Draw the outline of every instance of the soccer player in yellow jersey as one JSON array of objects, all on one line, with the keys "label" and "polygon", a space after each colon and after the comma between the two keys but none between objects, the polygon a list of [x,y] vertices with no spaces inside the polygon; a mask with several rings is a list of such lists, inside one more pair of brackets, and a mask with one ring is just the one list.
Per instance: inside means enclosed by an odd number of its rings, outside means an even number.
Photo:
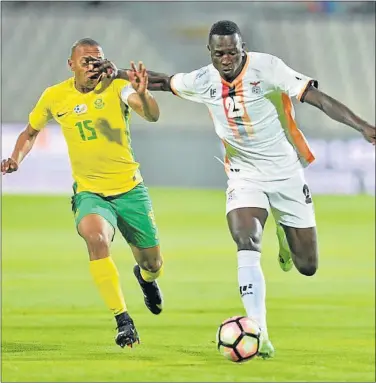
[{"label": "soccer player in yellow jersey", "polygon": [[96,41],[86,38],[78,41],[73,45],[68,63],[75,76],[45,90],[29,116],[29,124],[19,136],[11,157],[2,161],[1,170],[3,174],[16,171],[22,161],[32,148],[38,134],[50,120],[54,119],[61,126],[68,148],[74,182],[73,188],[72,205],[78,233],[86,242],[90,260],[89,267],[93,278],[105,303],[115,316],[118,330],[115,342],[122,347],[131,346],[140,340],[133,321],[128,313],[120,284],[118,271],[110,255],[110,245],[117,227],[130,246],[137,263],[134,269],[134,273],[141,287],[146,305],[153,314],[159,314],[162,310],[162,295],[156,280],[161,273],[163,263],[150,199],[132,152],[129,130],[129,121],[131,109],[148,121],[156,122],[159,117],[159,109],[155,100],[147,89],[148,79],[144,66],[140,62],[138,69],[130,73],[130,81],[115,79],[110,73],[100,74],[93,72],[88,64],[90,59],[104,59],[103,50]]}]

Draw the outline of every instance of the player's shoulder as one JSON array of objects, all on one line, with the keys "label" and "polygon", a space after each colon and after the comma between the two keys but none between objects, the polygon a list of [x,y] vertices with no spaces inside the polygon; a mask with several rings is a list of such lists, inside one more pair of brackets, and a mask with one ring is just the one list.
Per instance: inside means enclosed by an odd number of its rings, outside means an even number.
[{"label": "player's shoulder", "polygon": [[211,76],[211,65],[207,65],[207,66],[202,67],[192,72],[192,73],[194,77],[193,82],[194,80],[195,87],[198,91],[206,89],[210,84]]},{"label": "player's shoulder", "polygon": [[261,71],[270,69],[276,65],[280,59],[278,57],[271,54],[259,52],[247,52],[247,54],[249,58],[249,67],[256,70]]},{"label": "player's shoulder", "polygon": [[74,85],[74,78],[72,77],[58,83],[50,86],[45,89],[43,95],[51,97],[58,96],[72,88]]},{"label": "player's shoulder", "polygon": [[132,88],[130,81],[123,79],[114,79],[113,81],[112,79],[111,85],[107,88],[107,92],[111,92],[115,93],[121,97],[121,94],[125,91],[127,91],[127,89]]},{"label": "player's shoulder", "polygon": [[112,83],[115,88],[122,88],[130,84],[130,81],[123,79],[114,79]]}]

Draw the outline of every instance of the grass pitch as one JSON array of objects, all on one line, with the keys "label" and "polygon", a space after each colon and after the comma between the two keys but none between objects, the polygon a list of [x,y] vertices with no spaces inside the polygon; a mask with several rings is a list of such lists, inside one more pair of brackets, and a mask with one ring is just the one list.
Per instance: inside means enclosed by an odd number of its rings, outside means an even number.
[{"label": "grass pitch", "polygon": [[114,344],[115,322],[101,301],[89,274],[85,243],[76,234],[69,197],[3,196],[2,208],[2,381],[56,382],[171,381],[285,382],[290,381],[375,381],[375,207],[373,197],[319,196],[315,198],[320,250],[319,271],[314,277],[303,277],[296,272],[282,273],[277,262],[277,244],[273,220],[269,219],[264,237],[262,262],[267,283],[267,301],[269,333],[276,350],[276,359],[266,361],[257,359],[241,365],[234,364],[224,359],[216,350],[214,341],[217,327],[226,317],[244,313],[238,292],[236,250],[228,232],[224,214],[224,193],[219,191],[150,189],[165,260],[165,273],[160,282],[165,298],[165,310],[161,316],[153,316],[144,305],[140,289],[132,273],[133,259],[130,251],[118,232],[112,250],[121,275],[128,307],[140,333],[142,344],[132,349],[121,349]]}]

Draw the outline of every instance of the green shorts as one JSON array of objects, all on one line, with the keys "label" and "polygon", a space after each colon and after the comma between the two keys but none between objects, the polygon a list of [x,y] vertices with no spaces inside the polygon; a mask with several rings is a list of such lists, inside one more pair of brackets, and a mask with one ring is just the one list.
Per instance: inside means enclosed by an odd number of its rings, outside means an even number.
[{"label": "green shorts", "polygon": [[151,202],[147,188],[143,183],[139,183],[136,187],[129,191],[120,195],[104,197],[98,194],[87,192],[83,192],[75,193],[75,186],[73,187],[74,193],[72,197],[72,208],[77,226],[83,217],[89,214],[98,214],[108,221],[114,228],[118,227],[121,233],[127,242],[139,248],[146,248],[153,247],[159,244],[158,234]]}]

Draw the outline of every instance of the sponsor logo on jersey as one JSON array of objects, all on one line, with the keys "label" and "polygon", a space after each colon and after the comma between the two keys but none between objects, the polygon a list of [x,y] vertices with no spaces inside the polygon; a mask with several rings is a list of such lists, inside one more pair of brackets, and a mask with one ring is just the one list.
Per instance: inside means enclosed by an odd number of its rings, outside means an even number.
[{"label": "sponsor logo on jersey", "polygon": [[82,114],[88,111],[86,110],[88,109],[86,104],[78,104],[80,105],[76,105],[73,110],[74,110],[75,113],[79,115],[80,114]]},{"label": "sponsor logo on jersey", "polygon": [[210,96],[211,98],[215,98],[216,96],[216,89],[214,88],[210,88]]}]

